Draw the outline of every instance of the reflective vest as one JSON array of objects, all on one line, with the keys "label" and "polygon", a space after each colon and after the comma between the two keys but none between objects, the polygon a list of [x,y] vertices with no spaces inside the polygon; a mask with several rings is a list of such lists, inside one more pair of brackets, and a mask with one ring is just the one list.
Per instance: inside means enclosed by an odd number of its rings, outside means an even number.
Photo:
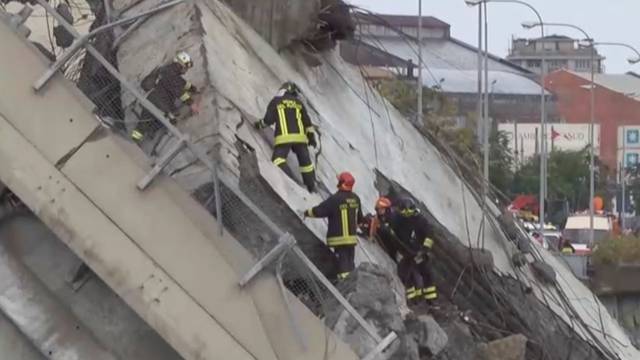
[{"label": "reflective vest", "polygon": [[301,101],[293,95],[285,94],[286,95],[274,97],[268,106],[266,113],[262,122],[264,126],[270,126],[275,124],[275,145],[304,143],[302,144],[308,144],[308,139],[307,134],[314,131],[307,112]]},{"label": "reflective vest", "polygon": [[363,222],[360,199],[355,193],[348,191],[339,191],[322,203],[306,212],[307,217],[328,218],[327,239],[327,243],[329,247],[346,246],[352,246],[357,244],[357,226]]}]

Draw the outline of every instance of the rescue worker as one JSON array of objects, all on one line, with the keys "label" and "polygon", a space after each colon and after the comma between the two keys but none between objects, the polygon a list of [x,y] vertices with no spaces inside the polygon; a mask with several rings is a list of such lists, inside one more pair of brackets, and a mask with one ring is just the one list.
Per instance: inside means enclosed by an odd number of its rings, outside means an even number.
[{"label": "rescue worker", "polygon": [[360,198],[352,191],[356,180],[350,172],[344,172],[338,175],[338,191],[327,199],[315,207],[304,212],[304,217],[319,218],[328,218],[327,241],[327,245],[333,249],[338,265],[338,280],[344,280],[355,268],[355,247],[357,244],[357,228],[363,221]]},{"label": "rescue worker", "polygon": [[[189,54],[184,51],[180,51],[176,55],[172,62],[154,70],[142,80],[142,88],[146,91],[151,90],[146,99],[152,103],[168,117],[172,124],[175,124],[177,114],[182,105],[190,106],[193,113],[197,113],[194,102],[193,95],[198,92],[197,88],[182,77],[187,71],[193,67],[193,63]],[[136,142],[140,142],[146,138],[152,138],[155,134],[162,126],[159,120],[145,108],[142,112],[140,119],[136,127],[131,134],[131,138]]]},{"label": "rescue worker", "polygon": [[366,215],[363,224],[361,224],[361,231],[367,236],[370,241],[376,241],[391,258],[393,261],[397,261],[398,247],[398,240],[390,226],[393,215],[392,210],[392,204],[390,199],[386,197],[381,197],[376,201],[375,208],[375,214],[370,214]]},{"label": "rescue worker", "polygon": [[406,289],[406,298],[408,304],[415,304],[420,301],[423,290],[423,279],[416,265],[411,261],[415,256],[414,250],[399,239],[392,227],[395,217],[399,215],[393,211],[391,200],[386,197],[380,197],[376,202],[375,209],[376,215],[368,215],[369,219],[368,223],[363,226],[368,233],[370,239],[375,239],[398,266],[397,268],[398,274],[402,282]]},{"label": "rescue worker", "polygon": [[576,253],[575,249],[572,245],[570,240],[567,237],[566,239],[562,239],[561,249],[561,253],[565,255],[571,255]]},{"label": "rescue worker", "polygon": [[[415,297],[424,299],[428,305],[433,306],[438,296],[431,269],[431,251],[434,245],[432,228],[425,217],[423,217],[412,198],[405,198],[400,200],[397,215],[392,223],[392,228],[402,244],[406,246],[411,251],[400,262],[398,266],[399,276],[406,281],[405,286],[413,281],[415,285]],[[416,278],[416,271],[420,275]],[[413,294],[408,293],[408,298]]]},{"label": "rescue worker", "polygon": [[315,192],[315,170],[309,152],[308,146],[317,147],[314,130],[306,109],[299,97],[301,92],[294,82],[285,82],[280,89],[282,93],[272,99],[267,108],[264,118],[254,124],[258,130],[275,124],[275,145],[272,157],[272,162],[286,172],[287,157],[290,151],[294,152],[298,158],[299,168],[305,185],[310,192]]}]

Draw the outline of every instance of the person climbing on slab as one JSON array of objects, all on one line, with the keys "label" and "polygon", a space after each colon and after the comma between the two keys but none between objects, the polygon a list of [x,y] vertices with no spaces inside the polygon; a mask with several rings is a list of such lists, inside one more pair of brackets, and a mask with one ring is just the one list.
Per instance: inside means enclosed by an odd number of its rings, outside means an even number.
[{"label": "person climbing on slab", "polygon": [[365,223],[361,226],[361,230],[366,233],[371,241],[376,241],[397,265],[397,271],[398,275],[406,289],[406,300],[409,305],[418,305],[422,300],[424,284],[423,278],[414,260],[415,256],[415,251],[413,247],[400,240],[396,234],[392,226],[400,214],[394,208],[390,199],[386,197],[381,197],[376,201],[375,208],[376,212],[374,216],[370,214],[365,217]]},{"label": "person climbing on slab", "polygon": [[281,86],[279,94],[272,99],[267,108],[264,118],[253,125],[259,130],[275,124],[275,144],[272,157],[273,163],[285,171],[288,155],[291,150],[297,155],[300,171],[303,181],[309,192],[315,192],[315,169],[307,146],[317,147],[314,129],[306,109],[300,98],[301,93],[299,88],[295,83],[288,81]]},{"label": "person climbing on slab", "polygon": [[392,220],[392,228],[402,243],[412,250],[409,255],[403,258],[398,266],[398,270],[401,278],[413,277],[416,269],[420,276],[416,289],[418,296],[422,298],[428,306],[434,308],[438,295],[432,273],[431,264],[431,251],[434,245],[433,234],[433,230],[427,219],[421,214],[413,199],[408,197],[400,199],[398,206],[398,215]]},{"label": "person climbing on slab", "polygon": [[303,216],[313,218],[328,218],[327,241],[327,245],[333,249],[338,265],[338,280],[344,280],[355,269],[355,248],[357,244],[357,231],[358,227],[363,221],[360,198],[352,191],[355,184],[355,179],[351,173],[345,172],[338,175],[338,191],[327,199],[315,207],[304,212]]},{"label": "person climbing on slab", "polygon": [[[178,112],[183,105],[191,106],[191,113],[197,113],[198,110],[194,101],[193,95],[198,93],[198,89],[192,84],[183,78],[187,71],[193,67],[193,62],[189,54],[184,51],[180,51],[176,55],[172,62],[154,70],[142,80],[141,87],[146,91],[151,91],[146,98],[167,116],[172,123],[175,123]],[[162,128],[160,121],[149,111],[145,108],[140,116],[140,120],[135,128],[130,135],[133,140],[139,143],[148,138],[153,138],[157,131]]]}]

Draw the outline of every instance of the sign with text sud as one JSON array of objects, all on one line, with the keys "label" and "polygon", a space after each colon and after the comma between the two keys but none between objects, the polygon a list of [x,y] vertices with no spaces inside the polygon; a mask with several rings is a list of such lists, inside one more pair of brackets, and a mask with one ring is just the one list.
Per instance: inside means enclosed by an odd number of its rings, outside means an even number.
[{"label": "sign with text sud", "polygon": [[[520,161],[526,160],[539,152],[541,147],[541,137],[540,124],[534,124],[530,123],[524,124],[504,123],[498,125],[498,130],[505,132],[509,140],[509,145],[513,154],[517,154]],[[589,132],[589,124],[547,123],[547,145],[549,151],[556,150],[569,150],[573,151],[580,150],[588,146],[590,141]],[[600,131],[599,125],[595,124],[594,130],[595,153],[599,155]]]}]

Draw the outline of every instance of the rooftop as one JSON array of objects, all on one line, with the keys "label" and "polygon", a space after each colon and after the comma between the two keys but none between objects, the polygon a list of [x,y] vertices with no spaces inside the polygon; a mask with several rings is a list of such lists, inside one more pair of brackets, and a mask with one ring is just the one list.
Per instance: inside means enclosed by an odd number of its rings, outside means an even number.
[{"label": "rooftop", "polygon": [[[478,83],[477,79],[478,75],[476,70],[439,69],[431,68],[423,74],[425,86],[432,87],[439,87],[443,92],[464,94],[477,92]],[[489,82],[490,93],[498,95],[524,95],[539,96],[541,91],[540,86],[534,81],[521,75],[504,71],[489,71]]]},{"label": "rooftop", "polygon": [[[364,22],[384,25],[387,24],[396,27],[418,27],[418,16],[404,15],[372,15],[359,13],[357,17]],[[439,19],[432,16],[422,16],[422,28],[437,28],[446,29],[451,28],[449,24]]]},{"label": "rooftop", "polygon": [[[631,74],[595,74],[594,80],[596,84],[634,99],[640,101],[640,78]],[[590,73],[582,73],[567,71],[586,80],[590,80]]]}]

